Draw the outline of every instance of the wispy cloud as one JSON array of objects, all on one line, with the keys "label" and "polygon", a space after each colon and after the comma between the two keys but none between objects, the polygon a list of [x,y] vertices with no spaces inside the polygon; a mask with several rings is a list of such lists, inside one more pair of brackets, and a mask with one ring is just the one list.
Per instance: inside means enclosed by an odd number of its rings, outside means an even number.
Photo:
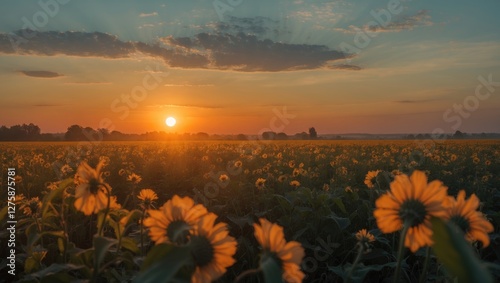
[{"label": "wispy cloud", "polygon": [[40,104],[35,104],[32,106],[37,107],[51,107],[66,106],[62,104],[58,104],[42,103],[38,103]]},{"label": "wispy cloud", "polygon": [[154,12],[150,13],[141,13],[140,12],[139,17],[147,17],[158,16],[158,13],[157,12]]},{"label": "wispy cloud", "polygon": [[345,33],[349,33],[354,34],[360,31],[368,33],[394,32],[399,32],[405,30],[412,30],[415,28],[425,26],[431,26],[434,24],[431,20],[431,17],[428,10],[419,10],[416,15],[408,16],[404,16],[394,20],[384,26],[380,25],[366,25],[359,27],[351,25],[347,28],[336,28],[335,30]]},{"label": "wispy cloud", "polygon": [[212,87],[216,85],[212,84],[166,84],[163,86],[170,87]]},{"label": "wispy cloud", "polygon": [[63,84],[68,85],[109,85],[113,83],[109,82],[93,82],[91,81],[87,82],[81,81],[83,82],[66,82]]},{"label": "wispy cloud", "polygon": [[158,104],[154,105],[149,105],[149,107],[156,108],[188,108],[207,109],[218,109],[223,108],[223,106],[211,105],[191,105],[173,104]]},{"label": "wispy cloud", "polygon": [[63,75],[56,72],[39,70],[31,71],[27,70],[18,71],[25,76],[33,77],[42,78],[54,78],[63,76]]}]

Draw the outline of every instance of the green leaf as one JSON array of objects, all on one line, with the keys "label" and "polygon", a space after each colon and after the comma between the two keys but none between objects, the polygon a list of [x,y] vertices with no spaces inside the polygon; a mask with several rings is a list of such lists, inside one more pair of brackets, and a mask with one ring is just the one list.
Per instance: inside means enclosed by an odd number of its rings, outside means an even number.
[{"label": "green leaf", "polygon": [[343,213],[347,213],[345,206],[341,198],[340,198],[337,197],[332,199],[333,201]]},{"label": "green leaf", "polygon": [[140,253],[139,252],[139,249],[137,244],[132,238],[128,237],[123,237],[121,240],[121,245],[126,249],[136,254]]},{"label": "green leaf", "polygon": [[139,274],[132,282],[142,283],[171,282],[177,272],[191,260],[190,247],[177,247],[166,244],[159,244],[152,248],[145,260]]},{"label": "green leaf", "polygon": [[281,208],[286,211],[291,211],[292,207],[292,205],[290,201],[286,198],[283,196],[276,194],[274,194],[273,197],[278,201]]},{"label": "green leaf", "polygon": [[328,219],[332,219],[337,225],[339,229],[339,230],[343,230],[349,226],[350,224],[351,223],[349,218],[343,218],[338,216],[334,213],[333,213],[326,217]]},{"label": "green leaf", "polygon": [[101,266],[100,265],[106,254],[106,253],[109,249],[110,248],[117,243],[117,240],[113,238],[109,238],[100,236],[94,236],[94,253],[95,259],[97,262],[97,266]]},{"label": "green leaf", "polygon": [[82,268],[85,266],[70,264],[52,264],[52,265],[37,272],[30,274],[27,279],[30,278],[42,278],[62,272],[65,272],[73,270],[77,270]]},{"label": "green leaf", "polygon": [[25,272],[30,273],[35,270],[39,268],[40,266],[39,262],[38,262],[34,259],[31,257],[30,257],[26,259],[24,266]]},{"label": "green leaf", "polygon": [[69,185],[73,184],[74,180],[73,178],[69,178],[65,180],[64,180],[59,184],[58,188],[52,191],[45,197],[43,201],[42,212],[42,218],[45,218],[45,216],[47,212],[50,207],[49,203],[53,202],[51,201],[57,197],[62,197],[64,191]]},{"label": "green leaf", "polygon": [[260,263],[260,266],[263,272],[265,281],[267,283],[274,283],[283,282],[281,269],[275,259],[270,256],[263,256],[263,257]]},{"label": "green leaf", "polygon": [[5,222],[6,220],[8,209],[8,205],[7,205],[1,209],[0,212],[0,218],[3,222],[5,218]]},{"label": "green leaf", "polygon": [[477,257],[469,243],[467,243],[462,232],[457,227],[438,218],[433,218],[431,219],[433,230],[433,237],[434,244],[432,248],[438,259],[445,267],[446,270],[453,276],[458,278],[458,282],[493,282],[493,279],[486,268]]}]

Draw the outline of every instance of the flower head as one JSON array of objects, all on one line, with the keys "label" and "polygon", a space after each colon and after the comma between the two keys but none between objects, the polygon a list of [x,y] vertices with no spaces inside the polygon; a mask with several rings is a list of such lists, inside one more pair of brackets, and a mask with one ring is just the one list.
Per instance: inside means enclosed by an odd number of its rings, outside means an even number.
[{"label": "flower head", "polygon": [[458,226],[465,234],[466,239],[471,242],[477,240],[482,242],[484,247],[488,246],[490,242],[489,233],[494,231],[494,227],[484,216],[481,212],[477,211],[479,204],[479,200],[475,194],[471,195],[468,200],[465,200],[465,190],[461,190],[456,198],[449,196],[447,204],[448,209],[446,218],[450,221]]},{"label": "flower head", "polygon": [[152,241],[153,241],[157,244],[165,242],[178,243],[184,243],[187,239],[189,232],[202,216],[206,215],[208,213],[206,208],[200,204],[195,205],[194,200],[189,197],[182,198],[174,194],[174,197],[166,202],[159,210],[148,210],[149,217],[144,220],[144,224],[149,230],[149,235]]},{"label": "flower head", "polygon": [[427,184],[427,178],[424,172],[416,170],[410,177],[406,175],[401,175],[395,176],[395,180],[390,184],[390,191],[377,199],[374,214],[379,229],[384,233],[391,233],[400,230],[404,225],[408,225],[408,231],[406,235],[404,244],[414,253],[421,247],[428,246],[433,243],[431,238],[432,232],[430,219],[432,216],[439,217],[444,217],[446,213],[443,203],[447,196],[447,188],[441,182],[436,180]]},{"label": "flower head", "polygon": [[38,197],[34,197],[28,200],[24,200],[23,204],[20,206],[20,210],[22,210],[24,215],[28,216],[32,216],[36,215],[39,210],[42,206],[42,204]]},{"label": "flower head", "polygon": [[370,250],[370,243],[374,242],[376,240],[375,239],[374,235],[369,232],[365,229],[360,229],[355,235],[356,238],[358,242],[358,246],[359,244],[363,249],[366,252]]},{"label": "flower head", "polygon": [[254,233],[255,237],[264,250],[264,254],[269,254],[280,262],[281,268],[283,273],[282,278],[287,282],[302,282],[305,275],[300,269],[300,265],[305,253],[300,243],[294,241],[286,242],[284,235],[283,228],[276,224],[270,222],[263,218],[259,218],[260,225],[255,223],[253,225],[255,230]]},{"label": "flower head", "polygon": [[259,190],[263,189],[265,185],[266,179],[262,178],[258,178],[255,183],[255,185]]},{"label": "flower head", "polygon": [[129,181],[133,183],[133,184],[137,184],[142,181],[142,178],[138,175],[134,173],[133,173],[129,175],[128,174],[127,181]]},{"label": "flower head", "polygon": [[137,198],[141,200],[144,207],[149,208],[155,200],[159,199],[158,198],[157,194],[152,190],[150,189],[142,189],[137,197]]},{"label": "flower head", "polygon": [[75,176],[75,181],[77,184],[75,191],[75,200],[74,205],[77,210],[81,211],[86,215],[90,215],[106,208],[108,203],[109,192],[111,189],[103,180],[101,171],[103,164],[102,160],[97,166],[96,169],[91,168],[86,162],[82,162],[77,169],[77,173]]},{"label": "flower head", "polygon": [[378,175],[381,171],[382,170],[378,170],[374,171],[369,171],[366,175],[364,183],[368,188],[374,188],[374,184]]},{"label": "flower head", "polygon": [[290,183],[291,186],[295,187],[299,187],[301,185],[300,182],[296,180],[292,180]]},{"label": "flower head", "polygon": [[236,252],[237,246],[237,242],[233,237],[229,236],[229,232],[225,223],[215,223],[217,215],[209,213],[199,219],[195,225],[192,233],[190,237],[190,243],[193,247],[192,254],[196,266],[194,272],[191,278],[191,282],[196,283],[208,283],[218,279],[225,273],[227,268],[235,263],[235,259],[233,257]]}]

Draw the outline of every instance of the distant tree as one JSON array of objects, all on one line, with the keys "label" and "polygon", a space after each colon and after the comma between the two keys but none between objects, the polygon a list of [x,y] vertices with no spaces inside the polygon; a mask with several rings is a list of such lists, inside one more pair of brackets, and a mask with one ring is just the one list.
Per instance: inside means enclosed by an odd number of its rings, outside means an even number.
[{"label": "distant tree", "polygon": [[196,138],[202,140],[210,139],[209,138],[209,134],[203,132],[199,132],[196,134]]},{"label": "distant tree", "polygon": [[295,139],[305,140],[309,139],[309,134],[305,132],[300,132],[302,133],[297,133],[294,135]]},{"label": "distant tree", "polygon": [[67,131],[65,134],[65,140],[70,141],[80,141],[85,139],[85,137],[83,133],[83,127],[82,127],[78,125],[73,125],[69,127],[68,127]]},{"label": "distant tree", "polygon": [[312,139],[317,139],[318,136],[317,135],[316,129],[314,127],[310,127],[312,128],[309,128],[309,138]]},{"label": "distant tree", "polygon": [[236,136],[236,140],[248,140],[247,136],[243,134],[239,134]]},{"label": "distant tree", "polygon": [[276,135],[275,139],[278,140],[286,140],[288,139],[288,135],[286,133],[282,132],[281,132],[277,134]]},{"label": "distant tree", "polygon": [[465,137],[466,135],[460,131],[457,130],[453,135],[453,138],[457,139],[461,139]]},{"label": "distant tree", "polygon": [[276,136],[276,133],[272,131],[267,131],[262,133],[262,138],[265,140],[274,140]]}]

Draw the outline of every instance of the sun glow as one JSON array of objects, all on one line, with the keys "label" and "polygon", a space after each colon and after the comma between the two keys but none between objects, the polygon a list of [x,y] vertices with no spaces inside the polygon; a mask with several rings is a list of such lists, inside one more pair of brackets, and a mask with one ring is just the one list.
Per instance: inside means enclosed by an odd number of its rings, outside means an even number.
[{"label": "sun glow", "polygon": [[176,122],[176,119],[173,117],[168,117],[165,122],[168,127],[172,127],[175,126]]}]

